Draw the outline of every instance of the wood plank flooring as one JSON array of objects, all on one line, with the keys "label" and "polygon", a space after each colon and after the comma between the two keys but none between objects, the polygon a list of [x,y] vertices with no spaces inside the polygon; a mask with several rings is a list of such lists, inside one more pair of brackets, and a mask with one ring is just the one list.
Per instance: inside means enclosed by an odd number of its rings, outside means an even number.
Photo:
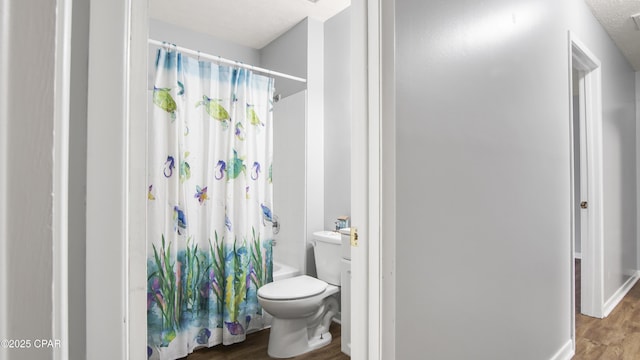
[{"label": "wood plank flooring", "polygon": [[[271,359],[267,354],[267,350],[269,334],[269,328],[261,331],[247,335],[247,339],[244,342],[228,346],[220,345],[211,348],[199,350],[182,359],[191,360],[266,360]],[[348,360],[350,357],[341,352],[341,329],[339,324],[332,323],[330,327],[330,331],[332,335],[332,340],[330,344],[320,349],[292,358],[296,360]]]},{"label": "wood plank flooring", "polygon": [[[608,317],[604,319],[598,319],[576,313],[576,354],[572,359],[577,360],[635,360],[640,359],[640,281],[630,291]],[[576,285],[576,290],[579,291],[579,268],[577,264]],[[576,295],[576,303],[580,297]]]}]

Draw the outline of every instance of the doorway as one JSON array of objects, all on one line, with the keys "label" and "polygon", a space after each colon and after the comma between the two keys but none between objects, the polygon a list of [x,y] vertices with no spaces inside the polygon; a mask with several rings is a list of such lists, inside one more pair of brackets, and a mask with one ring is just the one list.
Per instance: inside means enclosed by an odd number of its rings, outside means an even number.
[{"label": "doorway", "polygon": [[[93,280],[87,282],[87,327],[99,326],[104,332],[87,332],[87,348],[99,347],[104,343],[110,343],[109,349],[94,355],[99,359],[135,359],[144,357],[146,338],[146,278],[144,270],[146,247],[142,239],[146,238],[145,224],[147,187],[146,179],[146,126],[142,120],[146,115],[148,102],[146,84],[147,76],[145,59],[148,55],[148,2],[133,0],[97,0],[91,5],[90,59],[89,82],[87,200],[87,245],[86,253],[87,277]],[[364,285],[355,289],[361,301],[356,315],[352,314],[354,333],[363,334],[352,339],[352,355],[356,358],[380,358],[367,355],[370,337],[375,337],[372,347],[379,343],[376,306],[380,303],[378,291],[367,283],[379,283],[379,276],[369,275],[367,258],[377,255],[378,237],[375,233],[368,237],[364,230],[375,227],[376,222],[368,222],[371,210],[366,199],[376,191],[367,184],[368,164],[361,161],[353,171],[362,176],[352,178],[351,188],[367,189],[357,195],[363,205],[352,211],[352,220],[359,219],[361,240],[360,245],[353,252],[363,263],[355,269]],[[352,136],[357,139],[358,159],[369,159],[367,123],[368,98],[361,94],[367,94],[367,54],[366,41],[359,41],[367,35],[367,9],[365,0],[353,0],[357,10],[352,13],[352,42],[357,45],[351,68],[358,70],[352,92],[360,96],[353,100],[355,112],[362,116],[358,126],[366,131],[353,131]],[[110,98],[110,112],[101,111],[101,105],[106,98]],[[111,167],[97,166],[109,162],[116,158],[116,165]],[[101,201],[104,193],[109,193],[110,202]],[[370,171],[380,177],[376,167]]]},{"label": "doorway", "polygon": [[585,71],[578,70],[575,63],[572,60],[572,118],[573,132],[572,136],[573,142],[573,170],[574,176],[573,183],[574,189],[572,194],[574,199],[573,203],[574,219],[573,230],[575,235],[574,237],[575,293],[575,313],[580,315],[582,308],[582,250],[582,243],[588,236],[588,198],[588,175],[587,146],[585,116]]},{"label": "doorway", "polygon": [[[603,228],[602,188],[603,184],[602,163],[601,73],[599,60],[574,35],[570,33],[570,71],[571,127],[572,131],[571,148],[571,161],[572,235],[572,267],[571,284],[574,309],[582,314],[600,318],[604,317],[603,306]],[[575,273],[578,268],[580,273]]]}]

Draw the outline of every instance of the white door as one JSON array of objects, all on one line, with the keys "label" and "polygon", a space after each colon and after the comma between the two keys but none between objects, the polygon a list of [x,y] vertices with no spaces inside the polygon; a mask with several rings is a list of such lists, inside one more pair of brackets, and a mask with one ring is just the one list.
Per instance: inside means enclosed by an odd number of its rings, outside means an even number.
[{"label": "white door", "polygon": [[570,64],[578,71],[579,81],[578,91],[580,119],[579,123],[580,139],[580,174],[573,174],[580,177],[580,199],[575,199],[579,203],[585,202],[574,215],[576,220],[581,223],[579,228],[580,232],[582,260],[581,265],[581,299],[575,299],[581,302],[581,313],[594,317],[601,318],[607,315],[604,304],[603,293],[604,262],[603,257],[604,247],[603,227],[603,155],[602,118],[601,65],[599,61],[574,34],[570,33],[569,49],[571,58]]}]

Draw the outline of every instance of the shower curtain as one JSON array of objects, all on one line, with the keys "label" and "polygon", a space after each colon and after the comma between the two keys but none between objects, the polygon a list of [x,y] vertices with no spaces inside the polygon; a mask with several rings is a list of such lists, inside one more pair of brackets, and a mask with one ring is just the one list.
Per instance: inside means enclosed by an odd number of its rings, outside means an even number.
[{"label": "shower curtain", "polygon": [[154,359],[174,359],[183,357],[197,348],[243,341],[247,331],[264,327],[261,307],[257,300],[257,288],[272,281],[272,133],[273,79],[246,70],[223,66],[185,56],[172,49],[159,49],[156,60],[156,73],[151,102],[148,137],[147,277],[148,357]]}]

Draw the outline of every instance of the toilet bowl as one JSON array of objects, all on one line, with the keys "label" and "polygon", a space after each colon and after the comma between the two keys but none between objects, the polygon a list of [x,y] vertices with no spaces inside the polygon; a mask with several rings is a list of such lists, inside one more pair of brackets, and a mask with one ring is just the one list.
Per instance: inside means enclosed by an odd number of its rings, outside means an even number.
[{"label": "toilet bowl", "polygon": [[267,284],[258,289],[258,300],[261,306],[273,317],[269,339],[268,351],[269,357],[280,358],[286,358],[296,356],[322,347],[330,343],[332,338],[329,329],[332,318],[339,312],[339,304],[335,295],[339,293],[340,279],[340,234],[334,232],[323,231],[314,233],[314,255],[316,259],[318,278],[305,275],[298,276]]}]

